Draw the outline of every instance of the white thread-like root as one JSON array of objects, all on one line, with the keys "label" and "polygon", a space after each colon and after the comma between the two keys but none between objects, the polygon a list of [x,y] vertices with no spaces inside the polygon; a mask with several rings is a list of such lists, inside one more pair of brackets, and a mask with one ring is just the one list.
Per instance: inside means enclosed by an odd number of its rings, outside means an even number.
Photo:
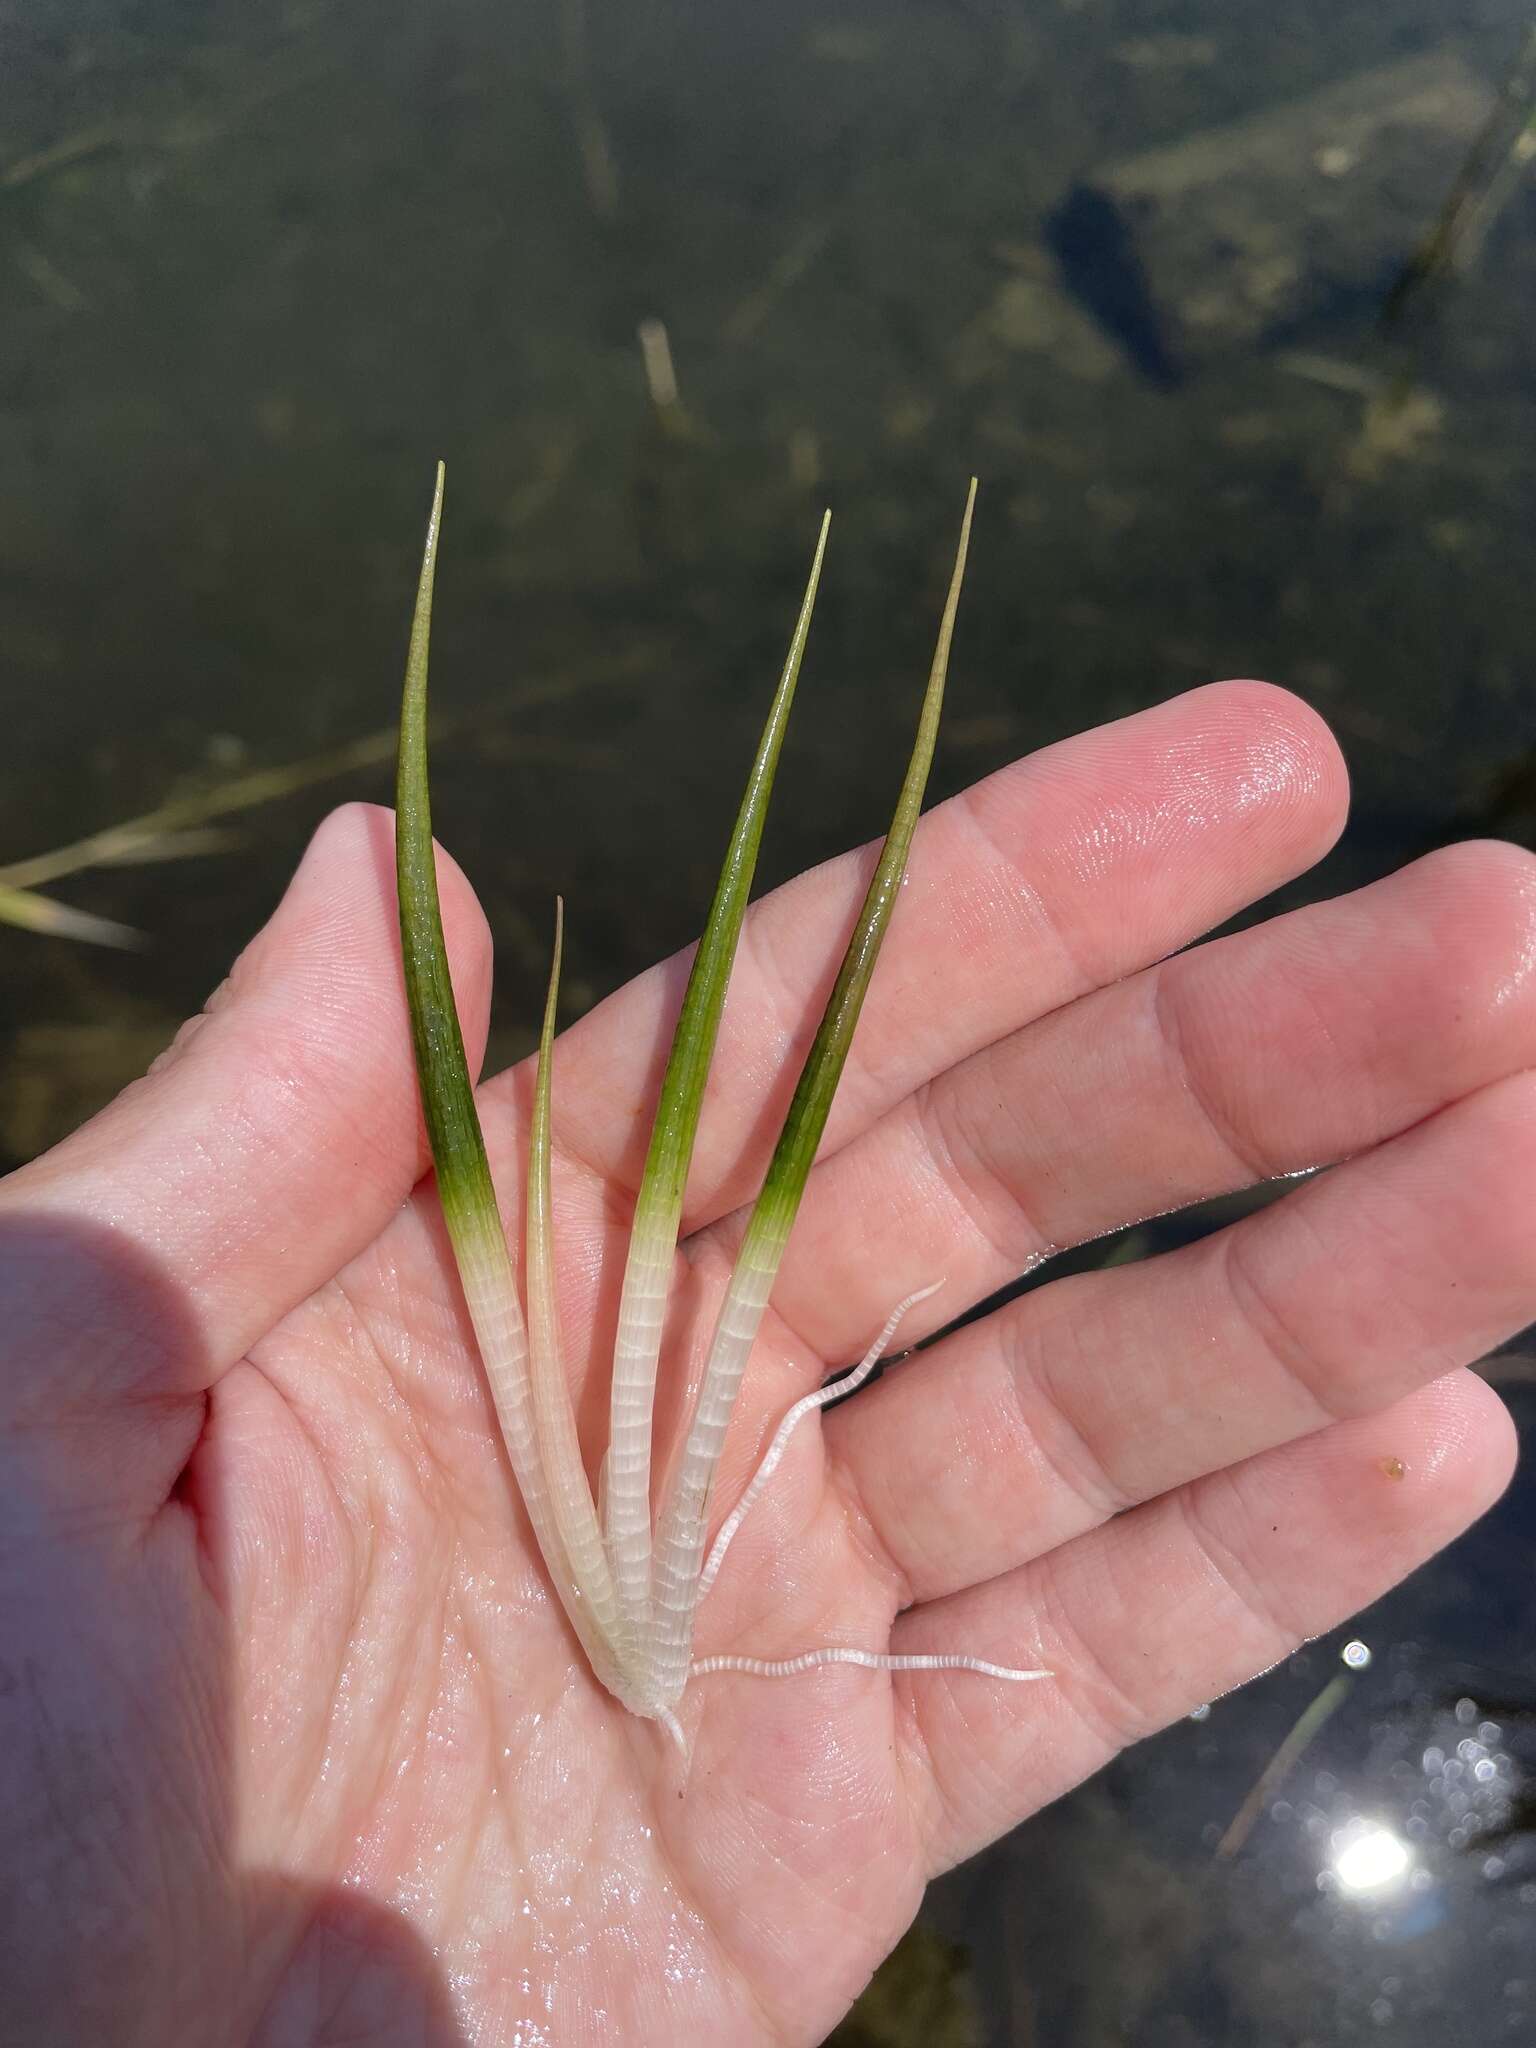
[{"label": "white thread-like root", "polygon": [[[834,1664],[885,1672],[964,1671],[1009,1682],[1026,1682],[1051,1678],[1049,1670],[1006,1667],[978,1657],[957,1653],[883,1653],[850,1647],[825,1646],[777,1661],[727,1653],[691,1661],[690,1680],[721,1672],[781,1679]],[[792,1433],[804,1417],[857,1390],[870,1377],[906,1313],[941,1289],[942,1280],[912,1293],[897,1304],[857,1367],[847,1375],[800,1398],[783,1417],[757,1469],[733,1511],[723,1523],[700,1576],[698,1596],[701,1600],[716,1579],[734,1535],[780,1462]]]},{"label": "white thread-like root", "polygon": [[887,1654],[850,1647],[830,1646],[807,1651],[788,1659],[766,1660],[747,1656],[717,1655],[693,1661],[689,1675],[696,1679],[719,1671],[773,1678],[787,1677],[827,1665],[849,1665],[882,1672],[965,1671],[1001,1680],[1020,1682],[1048,1679],[1055,1674],[1047,1670],[1010,1668],[964,1654]]},{"label": "white thread-like root", "polygon": [[944,1283],[942,1279],[908,1295],[896,1305],[859,1364],[848,1374],[805,1395],[787,1411],[749,1484],[719,1530],[701,1574],[697,1598],[701,1602],[718,1575],[730,1545],[748,1511],[773,1474],[797,1425],[809,1414],[858,1390],[867,1380],[882,1357],[903,1317],[915,1306],[939,1291]]}]

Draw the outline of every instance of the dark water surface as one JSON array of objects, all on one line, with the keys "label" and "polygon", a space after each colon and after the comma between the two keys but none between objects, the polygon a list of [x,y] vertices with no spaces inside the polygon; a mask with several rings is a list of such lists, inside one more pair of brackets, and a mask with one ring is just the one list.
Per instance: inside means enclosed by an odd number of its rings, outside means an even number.
[{"label": "dark water surface", "polygon": [[[1536,498],[1536,178],[1514,185],[1467,272],[1380,332],[1381,299],[1443,194],[1528,20],[1517,0],[1385,0],[1377,7],[1087,0],[769,6],[311,0],[282,7],[37,0],[0,6],[0,688],[0,864],[228,777],[344,745],[390,724],[433,460],[451,474],[433,677],[444,733],[434,761],[438,817],[484,897],[500,946],[496,1057],[530,1044],[553,890],[569,900],[566,1005],[573,1012],[695,933],[824,502],[836,508],[834,543],[764,865],[769,881],[876,831],[898,777],[967,474],[983,488],[936,795],[1041,744],[1223,674],[1260,674],[1299,690],[1335,723],[1356,781],[1349,835],[1285,900],[1337,893],[1456,836],[1536,836],[1530,541]],[[1212,1851],[1289,1728],[1338,1673],[1341,1635],[1127,1759],[935,1891],[921,1925],[840,2039],[886,2043],[1462,2043],[1536,2040],[1536,1669],[1529,1481],[1469,1538],[1352,1628],[1374,1651],[1231,1858]],[[144,1066],[271,907],[314,821],[341,795],[388,795],[378,767],[238,819],[239,846],[176,864],[97,870],[56,884],[58,897],[153,935],[140,955],[0,929],[0,1155],[10,1164],[51,1142]],[[1360,1816],[1410,1845],[1411,1875],[1377,1886],[1366,1850],[1347,1860]],[[665,329],[678,401],[657,405],[636,335],[646,321]],[[1527,1362],[1500,1367],[1521,1419],[1536,1413]]]}]

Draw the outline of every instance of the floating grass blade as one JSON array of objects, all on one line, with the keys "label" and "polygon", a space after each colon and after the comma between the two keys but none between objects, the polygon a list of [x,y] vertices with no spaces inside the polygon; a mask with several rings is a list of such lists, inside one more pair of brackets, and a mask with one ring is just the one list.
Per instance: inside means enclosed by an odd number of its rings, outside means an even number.
[{"label": "floating grass blade", "polygon": [[401,714],[396,830],[397,874],[404,973],[420,1088],[443,1212],[509,1458],[552,1580],[598,1678],[615,1690],[615,1660],[584,1601],[553,1512],[537,1439],[526,1336],[471,1085],[449,972],[435,872],[427,778],[426,706],[431,611],[444,482],[439,464],[412,626]]},{"label": "floating grass blade", "polygon": [[563,903],[557,898],[553,956],[538,1053],[534,1107],[529,1142],[525,1264],[535,1426],[553,1517],[577,1586],[590,1609],[594,1623],[622,1666],[631,1633],[624,1626],[581,1454],[559,1332],[554,1271],[551,1178],[551,1106],[553,1046],[563,942]]},{"label": "floating grass blade", "polygon": [[127,950],[137,949],[145,943],[143,935],[132,927],[58,902],[31,889],[0,885],[0,921],[21,929]]},{"label": "floating grass blade", "polygon": [[954,568],[911,758],[882,852],[742,1242],[718,1318],[696,1410],[667,1494],[656,1542],[647,1671],[658,1701],[670,1706],[687,1682],[710,1493],[735,1401],[827,1118],[902,878],[933,756],[976,494],[974,478],[968,494]]},{"label": "floating grass blade", "polygon": [[754,875],[767,807],[812,618],[830,522],[824,516],[802,605],[689,979],[670,1052],[637,1199],[623,1284],[614,1355],[609,1449],[604,1468],[604,1531],[625,1617],[637,1632],[644,1627],[650,1598],[652,1421],[663,1320],[687,1177],[728,981]]},{"label": "floating grass blade", "polygon": [[151,812],[96,832],[46,853],[0,867],[0,886],[31,888],[94,866],[130,864],[225,850],[235,842],[224,835],[201,831],[207,820],[259,807],[322,781],[386,759],[395,751],[395,733],[389,729],[288,766],[254,771],[209,789],[171,799]]}]

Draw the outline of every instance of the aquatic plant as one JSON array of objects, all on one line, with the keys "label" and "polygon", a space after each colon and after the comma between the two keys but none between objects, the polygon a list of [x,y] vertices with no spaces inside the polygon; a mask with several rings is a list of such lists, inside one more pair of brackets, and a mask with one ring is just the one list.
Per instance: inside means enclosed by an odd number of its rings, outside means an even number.
[{"label": "aquatic plant", "polygon": [[[145,932],[62,902],[42,892],[41,886],[93,869],[165,862],[227,851],[240,843],[234,833],[209,822],[265,806],[317,785],[391,759],[397,751],[398,733],[393,726],[281,766],[261,768],[170,798],[152,810],[46,852],[0,866],[0,923],[57,937],[131,950],[147,944]],[[567,678],[514,692],[500,707],[509,714],[550,696],[566,696],[596,678]],[[572,750],[541,742],[525,745],[523,752],[568,757]]]},{"label": "aquatic plant", "polygon": [[490,1174],[452,992],[436,887],[428,787],[426,723],[430,621],[445,477],[439,465],[410,639],[400,728],[396,849],[404,972],[421,1093],[444,1217],[507,1452],[550,1578],[597,1679],[632,1712],[661,1722],[682,1746],[675,1710],[690,1677],[725,1670],[781,1677],[831,1662],[888,1670],[967,1669],[1010,1681],[1046,1677],[962,1655],[916,1656],[825,1646],[772,1662],[743,1656],[692,1657],[695,1616],[745,1512],[775,1468],[791,1430],[835,1393],[850,1391],[871,1372],[915,1295],[898,1305],[853,1376],[798,1401],[780,1425],[754,1479],[704,1555],[714,1479],[739,1389],[779,1269],[902,880],[934,752],[976,491],[972,482],[916,737],[887,837],[749,1220],[717,1318],[696,1403],[652,1523],[653,1413],[667,1292],[699,1116],[780,752],[811,623],[831,515],[824,518],[804,598],[687,985],[665,1071],[632,1223],[614,1347],[609,1444],[595,1500],[582,1461],[556,1317],[550,1194],[551,1067],[564,915],[557,903],[554,955],[541,1030],[529,1151],[525,1250],[526,1322]]}]

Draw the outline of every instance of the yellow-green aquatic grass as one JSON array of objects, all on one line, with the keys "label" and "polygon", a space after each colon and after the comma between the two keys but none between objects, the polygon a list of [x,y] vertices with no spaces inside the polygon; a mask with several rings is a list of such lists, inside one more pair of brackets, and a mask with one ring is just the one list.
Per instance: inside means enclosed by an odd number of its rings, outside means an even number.
[{"label": "yellow-green aquatic grass", "polygon": [[[57,937],[131,950],[149,943],[145,934],[133,927],[63,903],[42,892],[42,886],[91,869],[158,863],[227,851],[241,843],[234,832],[211,825],[209,821],[260,808],[327,781],[385,763],[397,753],[398,735],[391,727],[281,766],[258,769],[168,800],[152,810],[49,851],[0,866],[0,923]],[[564,679],[519,690],[503,709],[516,710],[604,679],[600,674],[577,683]],[[576,749],[543,739],[525,744],[524,752],[557,762],[594,759],[592,749]]]}]

